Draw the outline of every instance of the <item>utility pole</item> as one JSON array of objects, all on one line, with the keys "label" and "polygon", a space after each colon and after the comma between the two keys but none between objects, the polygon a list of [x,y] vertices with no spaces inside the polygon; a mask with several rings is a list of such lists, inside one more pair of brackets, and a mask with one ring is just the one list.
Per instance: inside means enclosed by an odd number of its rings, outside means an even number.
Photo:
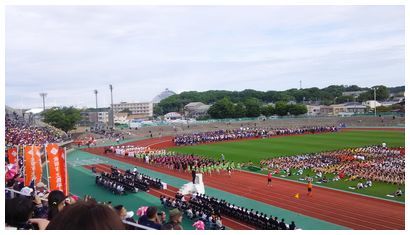
[{"label": "utility pole", "polygon": [[376,91],[377,87],[374,87],[374,106],[375,104],[374,111],[374,116],[376,117],[377,116],[376,111],[376,101],[377,103],[376,98]]},{"label": "utility pole", "polygon": [[98,109],[98,99],[97,98],[98,90],[94,90],[95,97],[96,105],[96,109]]},{"label": "utility pole", "polygon": [[302,88],[302,81],[301,80],[299,81],[300,85],[300,91]]},{"label": "utility pole", "polygon": [[47,93],[43,93],[45,92],[41,93],[40,94],[41,98],[42,96],[43,104],[43,111],[45,111],[45,98],[47,95]]},{"label": "utility pole", "polygon": [[110,83],[109,87],[111,95],[111,102],[110,117],[110,123],[109,121],[110,127],[112,127],[114,130],[114,118],[113,103],[113,96],[112,89],[113,91],[113,87]]}]

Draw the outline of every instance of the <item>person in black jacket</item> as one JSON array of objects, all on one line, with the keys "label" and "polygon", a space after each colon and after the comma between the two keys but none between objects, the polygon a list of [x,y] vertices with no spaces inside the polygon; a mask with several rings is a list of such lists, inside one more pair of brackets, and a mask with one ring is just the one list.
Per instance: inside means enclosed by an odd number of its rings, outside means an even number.
[{"label": "person in black jacket", "polygon": [[273,228],[273,230],[278,230],[279,228],[279,224],[278,219],[279,218],[275,217],[272,222]]},{"label": "person in black jacket", "polygon": [[284,220],[282,217],[281,222],[279,222],[279,229],[282,230],[287,230],[287,227],[285,223],[284,224]]},{"label": "person in black jacket", "polygon": [[196,172],[194,168],[192,171],[192,183],[195,184],[196,174]]},{"label": "person in black jacket", "polygon": [[289,230],[295,230],[296,229],[296,225],[295,224],[293,220],[289,226]]}]

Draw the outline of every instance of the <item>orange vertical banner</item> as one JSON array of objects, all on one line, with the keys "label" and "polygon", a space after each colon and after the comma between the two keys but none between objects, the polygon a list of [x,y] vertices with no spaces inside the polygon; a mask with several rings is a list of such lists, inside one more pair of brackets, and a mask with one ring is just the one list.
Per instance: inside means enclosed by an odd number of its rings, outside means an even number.
[{"label": "orange vertical banner", "polygon": [[62,181],[63,189],[64,194],[67,195],[69,194],[68,185],[68,176],[66,160],[66,149],[64,148],[60,148],[59,153],[60,165],[60,169]]},{"label": "orange vertical banner", "polygon": [[34,154],[35,170],[34,168],[35,184],[41,182],[42,176],[42,170],[41,153],[41,146],[34,146]]},{"label": "orange vertical banner", "polygon": [[18,153],[17,150],[17,148],[15,147],[12,148],[9,148],[7,152],[8,158],[10,164],[15,164],[17,161],[16,162]]},{"label": "orange vertical banner", "polygon": [[25,177],[24,184],[25,186],[29,186],[32,180],[34,179],[36,184],[41,181],[42,174],[41,157],[40,146],[36,146],[32,145],[33,146],[24,146],[24,155]]},{"label": "orange vertical banner", "polygon": [[63,179],[61,169],[60,153],[61,149],[57,144],[48,144],[46,147],[46,152],[48,161],[49,177],[49,186],[50,190],[57,190],[64,191],[63,183]]},{"label": "orange vertical banner", "polygon": [[34,177],[35,162],[34,157],[34,146],[24,146],[24,164],[25,168],[24,179],[24,185],[29,187],[30,183]]}]

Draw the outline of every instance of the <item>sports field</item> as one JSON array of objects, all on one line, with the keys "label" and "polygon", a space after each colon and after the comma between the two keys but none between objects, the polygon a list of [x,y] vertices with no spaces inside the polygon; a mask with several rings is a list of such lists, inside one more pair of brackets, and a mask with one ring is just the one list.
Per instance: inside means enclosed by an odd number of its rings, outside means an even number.
[{"label": "sports field", "polygon": [[351,130],[334,133],[307,135],[289,136],[264,139],[255,139],[231,142],[227,142],[170,148],[169,150],[182,153],[195,154],[211,157],[219,159],[223,153],[226,160],[238,162],[247,162],[251,161],[258,164],[260,160],[274,157],[285,156],[290,156],[298,154],[319,152],[353,147],[357,147],[371,145],[379,145],[384,142],[390,147],[403,147],[405,143],[404,131],[378,130]]},{"label": "sports field", "polygon": [[[350,130],[336,133],[331,133],[311,135],[307,135],[289,136],[265,139],[258,139],[219,143],[213,144],[204,144],[193,146],[178,147],[170,148],[169,150],[183,153],[192,154],[191,153],[219,159],[223,153],[226,160],[238,162],[254,162],[256,166],[259,166],[259,161],[263,159],[282,156],[290,156],[298,154],[319,152],[333,150],[371,145],[379,145],[384,142],[390,147],[401,147],[405,146],[404,131],[384,130]],[[344,181],[330,182],[325,185],[314,182],[315,184],[330,188],[362,194],[390,200],[404,202],[405,198],[401,197],[392,198],[385,196],[397,190],[397,185],[378,182],[374,182],[374,187],[358,191],[358,190],[348,188],[357,185],[358,179],[353,181]],[[299,179],[308,174],[315,175],[307,169],[303,175],[287,177],[289,180],[300,181]],[[247,167],[243,170],[249,170],[257,173],[266,174],[267,170],[262,170],[257,167]],[[334,175],[327,174],[327,178],[333,178]],[[406,185],[401,185],[403,192]]]},{"label": "sports field", "polygon": [[[348,181],[339,181],[341,189],[334,185],[318,185],[314,187],[314,197],[305,196],[305,182],[294,183],[299,179],[277,177],[273,179],[274,190],[266,185],[266,175],[261,175],[245,171],[234,171],[231,178],[226,173],[206,175],[204,179],[207,194],[219,198],[223,198],[236,204],[255,209],[295,222],[303,229],[404,229],[404,203],[397,203],[400,198],[388,198],[380,193],[385,185],[380,185],[375,182],[374,187],[355,193],[371,195],[371,191],[379,192],[379,195],[372,195],[384,200],[331,190],[327,188],[337,188],[347,192],[346,188],[355,183]],[[83,151],[75,151],[69,155],[69,168],[73,173],[84,170],[90,174],[89,168],[94,164],[99,170],[109,170],[109,165],[114,165],[123,170],[132,168],[135,164],[141,172],[150,176],[163,179],[170,187],[166,190],[151,190],[147,193],[142,192],[125,196],[130,198],[151,197],[156,205],[161,208],[158,198],[160,194],[173,197],[177,189],[187,182],[191,180],[190,172],[177,171],[168,168],[145,163],[137,158],[124,157],[111,153],[105,153],[105,147],[83,149]],[[149,146],[153,148],[168,148],[173,146],[172,136],[157,138],[150,138],[129,143],[136,146]],[[83,195],[91,186],[95,187],[94,178],[90,175],[87,186],[83,185],[86,180],[73,180],[70,188],[76,193]],[[101,190],[103,194],[108,194],[114,203],[118,203],[117,199],[123,201],[126,207],[135,210],[137,204],[124,202],[123,197],[118,198],[105,190]],[[225,217],[224,224],[230,228],[237,229],[247,229],[244,225]],[[184,227],[193,228],[188,219]],[[109,200],[109,198],[103,198],[97,197],[101,200]],[[295,198],[296,193],[300,194],[300,198]],[[392,143],[387,140],[385,142],[391,145]],[[288,136],[291,138],[303,136]],[[402,188],[405,194],[404,185]]]}]

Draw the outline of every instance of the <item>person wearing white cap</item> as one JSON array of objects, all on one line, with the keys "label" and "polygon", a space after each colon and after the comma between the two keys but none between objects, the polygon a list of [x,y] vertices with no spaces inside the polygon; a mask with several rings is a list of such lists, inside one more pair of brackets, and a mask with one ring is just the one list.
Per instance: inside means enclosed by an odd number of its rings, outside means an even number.
[{"label": "person wearing white cap", "polygon": [[31,194],[33,191],[33,189],[29,187],[25,187],[23,188],[22,188],[20,192],[21,192],[22,195],[27,196],[31,196]]},{"label": "person wearing white cap", "polygon": [[46,196],[48,193],[46,186],[43,182],[39,182],[38,184],[37,182],[36,189],[36,195],[42,198]]}]

